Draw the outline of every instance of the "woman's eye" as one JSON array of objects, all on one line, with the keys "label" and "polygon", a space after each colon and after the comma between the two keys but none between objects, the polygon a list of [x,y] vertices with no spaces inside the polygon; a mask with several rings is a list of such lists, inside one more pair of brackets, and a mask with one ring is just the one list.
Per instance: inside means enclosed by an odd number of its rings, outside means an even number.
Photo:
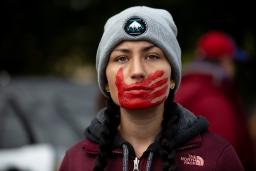
[{"label": "woman's eye", "polygon": [[146,55],[146,60],[156,60],[161,58],[157,55],[148,55],[147,57]]},{"label": "woman's eye", "polygon": [[124,63],[128,61],[128,57],[124,56],[120,56],[116,58],[115,61],[120,63]]}]

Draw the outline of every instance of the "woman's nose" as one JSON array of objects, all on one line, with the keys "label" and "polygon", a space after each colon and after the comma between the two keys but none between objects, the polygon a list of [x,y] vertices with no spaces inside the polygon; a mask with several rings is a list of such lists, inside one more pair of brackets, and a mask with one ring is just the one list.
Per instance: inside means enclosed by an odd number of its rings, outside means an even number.
[{"label": "woman's nose", "polygon": [[146,76],[145,67],[140,59],[136,58],[138,59],[134,59],[130,64],[131,65],[130,68],[130,78],[134,80],[139,81],[144,80]]}]

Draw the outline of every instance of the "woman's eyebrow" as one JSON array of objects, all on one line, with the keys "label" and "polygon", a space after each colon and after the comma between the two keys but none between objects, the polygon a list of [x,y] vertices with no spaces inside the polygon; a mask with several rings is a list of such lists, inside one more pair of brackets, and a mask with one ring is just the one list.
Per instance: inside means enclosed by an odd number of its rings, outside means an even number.
[{"label": "woman's eyebrow", "polygon": [[[124,52],[125,53],[129,53],[131,50],[127,48],[115,48],[117,49],[113,49],[113,51]],[[157,46],[153,45],[148,45],[150,46],[146,46],[141,49],[142,52],[145,52]]]},{"label": "woman's eyebrow", "polygon": [[154,45],[148,45],[150,46],[143,47],[141,51],[144,52],[148,51],[153,48],[157,46]]},{"label": "woman's eyebrow", "polygon": [[113,49],[113,53],[115,51],[120,52],[129,53],[131,51],[129,49],[123,48],[115,48],[117,49]]}]

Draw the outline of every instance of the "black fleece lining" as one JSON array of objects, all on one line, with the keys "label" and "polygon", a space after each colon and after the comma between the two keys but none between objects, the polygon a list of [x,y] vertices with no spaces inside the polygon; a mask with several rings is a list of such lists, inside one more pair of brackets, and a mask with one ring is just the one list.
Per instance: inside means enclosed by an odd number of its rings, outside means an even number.
[{"label": "black fleece lining", "polygon": [[[172,139],[178,147],[182,146],[182,145],[190,140],[194,137],[204,132],[208,129],[208,123],[205,118],[198,116],[196,116],[192,113],[180,105],[179,106],[178,114],[180,115],[180,119],[178,125],[178,131],[176,136]],[[86,130],[85,132],[85,136],[92,141],[99,144],[101,132],[103,131],[103,124],[105,116],[105,110],[101,110],[98,114],[97,118],[94,119]],[[120,135],[117,135],[114,141],[114,146],[119,147],[121,147],[123,143],[128,144],[130,144],[124,140]],[[158,146],[157,143],[153,143],[151,148],[149,146],[148,150],[153,152],[157,151]]]}]

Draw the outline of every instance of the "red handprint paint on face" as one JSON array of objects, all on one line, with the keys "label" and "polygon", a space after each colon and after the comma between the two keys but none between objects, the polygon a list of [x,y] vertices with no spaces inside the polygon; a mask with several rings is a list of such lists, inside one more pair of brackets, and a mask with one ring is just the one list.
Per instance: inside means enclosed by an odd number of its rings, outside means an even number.
[{"label": "red handprint paint on face", "polygon": [[[166,95],[162,98],[160,98],[162,96],[166,94],[168,89],[168,84],[167,86],[168,78],[164,78],[157,81],[156,80],[161,77],[163,76],[164,72],[165,71],[159,70],[151,74],[144,80],[143,81],[131,84],[126,84],[124,83],[123,74],[123,70],[124,69],[120,68],[117,73],[116,78],[116,84],[118,91],[118,96],[121,107],[123,107],[129,109],[140,109],[155,106],[163,102],[166,99]],[[161,99],[154,101],[153,100],[157,98]]]}]

